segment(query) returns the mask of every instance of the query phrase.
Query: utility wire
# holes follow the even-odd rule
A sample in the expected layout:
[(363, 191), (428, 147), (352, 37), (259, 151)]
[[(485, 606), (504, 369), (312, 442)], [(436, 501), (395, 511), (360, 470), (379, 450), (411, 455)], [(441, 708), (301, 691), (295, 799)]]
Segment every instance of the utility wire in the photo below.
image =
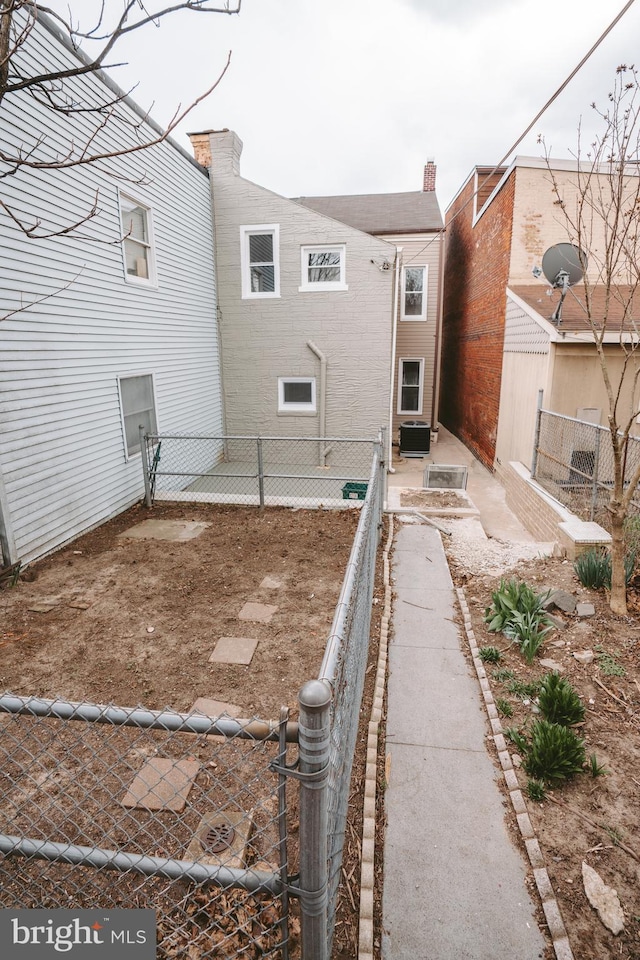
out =
[[(514, 143), (503, 157), (493, 168), (463, 205), (454, 215), (448, 223), (452, 223), (466, 208), (475, 198), (489, 180), (502, 166), (528, 134), (542, 116), (564, 90), (632, 5), (635, 0), (629, 0), (565, 80), (549, 99), (520, 136)], [(414, 261), (421, 254), (436, 240), (435, 236), (406, 263)]]

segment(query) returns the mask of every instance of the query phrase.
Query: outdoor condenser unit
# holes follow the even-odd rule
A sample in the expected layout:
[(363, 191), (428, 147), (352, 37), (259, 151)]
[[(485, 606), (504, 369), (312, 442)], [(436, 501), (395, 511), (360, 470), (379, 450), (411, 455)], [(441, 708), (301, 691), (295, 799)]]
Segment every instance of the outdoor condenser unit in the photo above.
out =
[(428, 455), (430, 451), (430, 425), (427, 421), (414, 420), (412, 421), (405, 421), (400, 424), (399, 439), (400, 456), (405, 457), (420, 457)]

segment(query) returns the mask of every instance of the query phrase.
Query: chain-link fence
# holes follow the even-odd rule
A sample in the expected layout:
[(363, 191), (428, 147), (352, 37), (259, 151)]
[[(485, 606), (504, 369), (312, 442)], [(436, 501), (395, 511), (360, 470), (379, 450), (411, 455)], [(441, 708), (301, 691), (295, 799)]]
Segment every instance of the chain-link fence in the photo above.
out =
[(299, 723), (291, 723), (284, 707), (278, 721), (247, 720), (56, 701), (0, 695), (0, 906), (7, 908), (149, 907), (157, 912), (158, 958), (210, 958), (275, 957), (290, 960), (328, 960), (333, 935), (352, 768), (369, 647), (372, 601), (384, 495), (383, 437), (378, 438), (365, 476), (362, 512), (319, 675), (301, 690)]
[[(605, 427), (541, 409), (538, 414), (532, 473), (534, 479), (573, 513), (584, 520), (595, 521), (606, 527), (608, 523), (606, 506), (610, 499), (614, 478), (614, 459), (609, 429)], [(625, 485), (640, 463), (640, 438), (629, 437), (626, 452), (623, 458)], [(640, 511), (640, 491), (636, 491), (632, 504), (634, 512)]]
[(147, 505), (155, 499), (194, 500), (201, 502), (300, 507), (339, 506), (348, 501), (363, 500), (375, 440), (362, 438), (210, 437), (195, 435), (145, 435), (141, 436)]

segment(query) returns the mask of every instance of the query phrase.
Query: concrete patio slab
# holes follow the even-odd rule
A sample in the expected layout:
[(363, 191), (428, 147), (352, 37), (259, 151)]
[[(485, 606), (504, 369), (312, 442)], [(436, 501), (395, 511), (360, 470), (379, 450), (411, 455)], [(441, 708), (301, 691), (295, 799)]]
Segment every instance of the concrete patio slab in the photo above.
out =
[(176, 542), (188, 541), (199, 536), (210, 524), (198, 521), (176, 520), (160, 520), (148, 519), (118, 534), (120, 538), (165, 540)]
[(248, 621), (262, 623), (269, 623), (279, 608), (276, 606), (250, 601), (244, 604), (238, 615), (238, 619)]
[(187, 797), (200, 768), (200, 763), (190, 760), (175, 760), (155, 757), (146, 761), (130, 786), (122, 801), (122, 805), (128, 808), (132, 807), (155, 811), (162, 810), (183, 811), (186, 804)]
[(233, 664), (242, 664), (246, 665), (251, 662), (259, 641), (256, 639), (241, 637), (221, 637), (216, 644), (216, 646), (209, 658), (209, 662), (215, 662)]

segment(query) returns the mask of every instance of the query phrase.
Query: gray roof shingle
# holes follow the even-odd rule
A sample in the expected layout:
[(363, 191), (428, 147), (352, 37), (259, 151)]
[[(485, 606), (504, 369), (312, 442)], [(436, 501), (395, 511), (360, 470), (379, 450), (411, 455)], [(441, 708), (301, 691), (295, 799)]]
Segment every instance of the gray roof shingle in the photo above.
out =
[(435, 193), (431, 190), (401, 193), (292, 198), (296, 202), (331, 218), (373, 235), (381, 235), (437, 232), (443, 229), (443, 221)]

